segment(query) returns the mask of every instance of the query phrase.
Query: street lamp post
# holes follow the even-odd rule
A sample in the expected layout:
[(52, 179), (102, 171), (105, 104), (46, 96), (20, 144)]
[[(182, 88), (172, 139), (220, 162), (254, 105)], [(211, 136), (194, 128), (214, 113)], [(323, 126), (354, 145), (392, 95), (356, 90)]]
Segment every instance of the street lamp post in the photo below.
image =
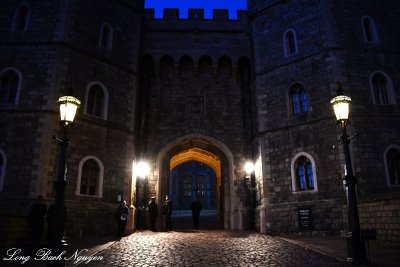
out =
[(246, 173), (246, 184), (249, 189), (251, 189), (252, 181), (251, 176), (254, 171), (254, 164), (251, 162), (249, 161), (245, 163), (244, 169)]
[(245, 182), (247, 190), (248, 201), (249, 205), (249, 214), (248, 212), (249, 220), (249, 225), (248, 229), (250, 230), (254, 230), (255, 226), (255, 201), (254, 174), (254, 164), (249, 161), (245, 163), (244, 169), (246, 173)]
[(136, 224), (138, 229), (142, 229), (144, 228), (145, 220), (144, 221), (145, 216), (145, 212), (146, 198), (147, 188), (144, 188), (144, 195), (142, 199), (139, 197), (140, 189), (139, 191), (140, 182), (140, 178), (142, 178), (146, 184), (146, 178), (148, 175), (150, 171), (150, 167), (148, 163), (143, 161), (140, 161), (136, 166), (136, 192), (135, 203), (137, 210), (137, 215)]
[(354, 264), (359, 265), (366, 262), (366, 257), (364, 244), (361, 239), (361, 235), (358, 211), (357, 203), (356, 184), (356, 180), (353, 174), (349, 145), (350, 143), (350, 139), (354, 137), (346, 134), (346, 127), (349, 123), (349, 115), (351, 100), (351, 98), (343, 94), (342, 84), (338, 82), (337, 87), (337, 96), (333, 98), (330, 102), (332, 104), (338, 124), (342, 127), (342, 134), (340, 138), (340, 142), (343, 146), (343, 150), (345, 159), (345, 168), (346, 172), (344, 180), (347, 188), (348, 223), (348, 232), (345, 234), (348, 239), (347, 245), (348, 247), (348, 261), (350, 261)]
[[(65, 201), (64, 195), (66, 186), (66, 168), (67, 148), (69, 144), (68, 129), (73, 122), (78, 108), (81, 102), (76, 98), (72, 96), (61, 96), (58, 101), (60, 116), (60, 122), (62, 126), (63, 136), (55, 139), (59, 142), (60, 147), (60, 151), (58, 167), (58, 174), (56, 182), (54, 183), (55, 195), (55, 200), (52, 213), (53, 218), (51, 218), (51, 227), (50, 246), (52, 250), (52, 254), (57, 256), (62, 253), (64, 226), (64, 222), (66, 214)], [(62, 266), (65, 264), (62, 256), (61, 259), (53, 262), (55, 266)]]

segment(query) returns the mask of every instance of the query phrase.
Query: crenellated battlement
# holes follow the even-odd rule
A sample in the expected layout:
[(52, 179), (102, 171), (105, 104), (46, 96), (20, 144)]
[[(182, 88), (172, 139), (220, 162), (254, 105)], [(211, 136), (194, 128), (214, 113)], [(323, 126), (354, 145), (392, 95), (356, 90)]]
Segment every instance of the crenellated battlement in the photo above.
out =
[(238, 21), (247, 23), (247, 16), (248, 12), (245, 10), (237, 10), (237, 19), (229, 19), (229, 11), (226, 9), (213, 9), (213, 14), (212, 18), (204, 18), (204, 9), (188, 9), (188, 18), (179, 18), (179, 8), (163, 8), (163, 18), (155, 18), (155, 9), (151, 8), (152, 9), (145, 9), (145, 16), (148, 21), (154, 20), (157, 21), (214, 21), (219, 22), (233, 21), (238, 22)]

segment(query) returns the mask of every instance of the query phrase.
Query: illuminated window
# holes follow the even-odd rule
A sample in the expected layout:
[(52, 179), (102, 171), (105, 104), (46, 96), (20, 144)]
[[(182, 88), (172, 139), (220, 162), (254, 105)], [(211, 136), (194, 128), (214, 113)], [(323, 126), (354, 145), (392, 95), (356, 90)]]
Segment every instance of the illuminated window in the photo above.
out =
[(296, 33), (294, 30), (290, 29), (289, 28), (283, 35), (283, 40), (284, 56), (286, 57), (290, 55), (298, 53), (298, 49)]
[(382, 72), (374, 72), (370, 77), (370, 81), (373, 100), (374, 104), (377, 105), (385, 105), (394, 104), (396, 103), (392, 82), (390, 78), (384, 73)]
[(368, 17), (369, 16), (365, 16), (363, 17), (362, 17), (361, 21), (364, 37), (364, 41), (367, 43), (375, 43), (379, 42), (379, 40), (376, 25), (372, 18)]
[(2, 191), (4, 187), (4, 183), (6, 167), (7, 161), (5, 152), (1, 149), (0, 150), (0, 191)]
[(385, 161), (387, 180), (389, 186), (399, 186), (400, 184), (400, 147), (392, 145), (392, 146), (388, 147), (385, 152)]
[(317, 189), (315, 169), (315, 163), (312, 157), (308, 154), (304, 152), (300, 152), (302, 153), (297, 154), (293, 160), (291, 166), (292, 179), (292, 183), (293, 191), (316, 191)]
[(12, 29), (15, 31), (26, 31), (27, 29), (29, 19), (30, 11), (29, 7), (27, 6), (21, 6), (16, 9), (15, 14), (13, 25)]
[(296, 84), (291, 87), (289, 91), (290, 93), (291, 106), (292, 114), (297, 114), (304, 113), (308, 112), (309, 108), (308, 101), (308, 97), (306, 92), (304, 88), (301, 84)]
[(0, 84), (0, 104), (16, 104), (18, 103), (18, 99), (20, 86), (20, 77), (16, 71), (11, 69), (7, 69), (9, 70), (6, 70), (1, 73)]
[(113, 34), (113, 29), (110, 24), (106, 23), (102, 23), (104, 24), (101, 26), (99, 42), (99, 46), (105, 48), (111, 49), (112, 48)]
[(104, 168), (101, 162), (98, 158), (92, 156), (88, 156), (81, 160), (79, 165), (79, 169), (77, 187), (77, 194), (80, 195), (94, 196), (98, 197), (102, 197)]
[(105, 119), (107, 119), (108, 103), (108, 92), (105, 86), (98, 82), (92, 82), (87, 88), (86, 94), (86, 98), (85, 113), (87, 114)]

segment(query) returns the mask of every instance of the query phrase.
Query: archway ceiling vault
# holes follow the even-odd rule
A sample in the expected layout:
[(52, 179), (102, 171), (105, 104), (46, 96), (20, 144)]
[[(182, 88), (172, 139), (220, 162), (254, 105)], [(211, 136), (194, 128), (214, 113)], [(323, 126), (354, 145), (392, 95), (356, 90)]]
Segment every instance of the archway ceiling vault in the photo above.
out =
[(171, 170), (177, 166), (186, 162), (191, 161), (197, 161), (201, 163), (205, 164), (209, 166), (213, 169), (217, 176), (219, 176), (221, 172), (221, 163), (218, 157), (214, 154), (202, 149), (196, 148), (192, 148), (181, 152), (172, 157), (170, 161), (170, 170)]

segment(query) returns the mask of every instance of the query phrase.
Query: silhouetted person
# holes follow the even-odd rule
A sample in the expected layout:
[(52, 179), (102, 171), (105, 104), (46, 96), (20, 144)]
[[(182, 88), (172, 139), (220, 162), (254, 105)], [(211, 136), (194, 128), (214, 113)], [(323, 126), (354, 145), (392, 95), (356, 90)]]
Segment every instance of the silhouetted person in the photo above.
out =
[(158, 215), (158, 207), (156, 203), (155, 202), (155, 197), (151, 197), (151, 199), (148, 206), (149, 218), (149, 227), (151, 231), (156, 231), (156, 226), (155, 228), (156, 220), (156, 219)]
[(47, 208), (46, 204), (43, 203), (43, 198), (40, 194), (30, 208), (29, 213), (26, 219), (27, 223), (28, 232), (31, 237), (36, 248), (40, 247), (41, 243), (42, 236), (44, 231), (44, 225)]
[(116, 221), (117, 220), (118, 230), (118, 234), (121, 238), (122, 237), (125, 235), (125, 230), (128, 218), (129, 210), (129, 209), (126, 204), (126, 201), (121, 201), (121, 203), (117, 210), (115, 216)]
[(191, 207), (192, 212), (193, 224), (195, 228), (199, 228), (199, 223), (200, 213), (202, 209), (202, 206), (199, 200), (197, 199), (192, 202)]
[[(47, 212), (46, 221), (47, 219), (47, 240), (49, 244), (52, 244), (52, 241), (58, 242), (62, 240), (64, 235), (63, 231), (60, 229), (64, 229), (65, 222), (67, 218), (67, 208), (64, 204), (64, 208), (61, 212), (59, 220), (55, 220), (55, 203), (51, 204)], [(57, 232), (53, 232), (55, 231), (54, 227), (56, 227), (59, 229)], [(56, 234), (61, 236), (55, 236)], [(58, 225), (54, 224), (58, 223)]]
[(171, 231), (172, 229), (172, 224), (171, 220), (172, 212), (172, 202), (168, 195), (166, 195), (166, 199), (164, 204), (163, 207), (163, 213), (165, 216), (165, 225), (167, 232), (168, 230)]

